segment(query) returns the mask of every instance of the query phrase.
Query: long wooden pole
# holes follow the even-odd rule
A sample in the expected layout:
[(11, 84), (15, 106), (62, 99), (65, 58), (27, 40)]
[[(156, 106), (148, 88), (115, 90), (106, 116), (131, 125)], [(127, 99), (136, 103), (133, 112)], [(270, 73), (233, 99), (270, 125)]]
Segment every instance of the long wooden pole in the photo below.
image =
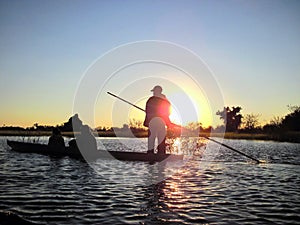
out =
[[(242, 155), (249, 158), (250, 159), (256, 162), (256, 163), (260, 163), (260, 161), (259, 160), (252, 157), (238, 150), (233, 148), (233, 147), (227, 145), (215, 140), (208, 137), (203, 136), (205, 137), (203, 138), (207, 138), (205, 139), (212, 141), (225, 147)], [(111, 93), (112, 92), (108, 92), (106, 93), (120, 100), (129, 104), (130, 105), (131, 105), (136, 108), (144, 112), (146, 112), (145, 110), (140, 107), (139, 107), (128, 101), (116, 95)], [(176, 124), (174, 124), (172, 125), (185, 129), (189, 130), (188, 129)]]
[(257, 163), (260, 163), (260, 161), (240, 151), (236, 149), (232, 148), (232, 147), (227, 145), (215, 140), (208, 137), (203, 137), (218, 144), (220, 144), (220, 145), (225, 147), (238, 153), (244, 156), (249, 158)]
[(140, 110), (146, 112), (145, 110), (141, 108), (126, 100), (116, 95), (111, 93), (112, 92), (108, 92), (106, 93), (114, 97), (119, 99), (120, 100), (129, 104), (130, 105), (131, 105)]

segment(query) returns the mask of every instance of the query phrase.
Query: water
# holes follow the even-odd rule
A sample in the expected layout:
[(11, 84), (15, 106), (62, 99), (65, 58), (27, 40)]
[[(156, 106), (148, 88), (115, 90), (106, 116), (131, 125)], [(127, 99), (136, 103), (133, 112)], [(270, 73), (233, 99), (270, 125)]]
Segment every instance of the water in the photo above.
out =
[[(164, 173), (164, 165), (152, 165), (141, 162), (124, 162), (109, 160), (102, 161), (103, 167), (99, 167), (102, 171), (97, 172), (85, 162), (68, 158), (51, 158), (47, 156), (32, 154), (21, 154), (9, 150), (5, 137), (0, 137), (0, 210), (10, 211), (29, 221), (39, 224), (299, 224), (300, 198), (300, 144), (260, 141), (226, 140), (225, 143), (267, 162), (263, 164), (253, 164), (245, 157), (224, 148), (220, 148), (215, 144), (209, 144), (202, 159), (197, 155), (193, 156), (183, 167), (176, 170), (172, 176), (157, 183), (152, 182), (160, 172)], [(120, 139), (107, 138), (99, 140), (105, 148), (127, 150), (131, 148), (138, 150), (146, 147), (146, 139), (125, 139), (119, 144)], [(39, 138), (39, 142), (46, 143), (48, 138)]]

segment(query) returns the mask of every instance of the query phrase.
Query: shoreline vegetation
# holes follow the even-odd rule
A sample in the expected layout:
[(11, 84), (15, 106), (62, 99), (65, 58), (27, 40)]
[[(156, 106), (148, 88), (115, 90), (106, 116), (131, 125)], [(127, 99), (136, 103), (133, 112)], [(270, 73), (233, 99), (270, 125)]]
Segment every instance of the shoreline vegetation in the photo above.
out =
[[(211, 132), (202, 132), (198, 137), (216, 137), (228, 139), (254, 140), (276, 141), (281, 142), (287, 142), (300, 143), (300, 132), (295, 132), (273, 133), (250, 133), (228, 132), (223, 133)], [(102, 131), (94, 132), (94, 135), (101, 137), (128, 137), (128, 138), (132, 137), (143, 138), (147, 137), (148, 133), (147, 131), (133, 132), (135, 133), (123, 131), (125, 132), (115, 132), (110, 130), (108, 131)], [(35, 136), (51, 136), (52, 132), (50, 131), (26, 131), (22, 130), (18, 131), (14, 130), (0, 130), (0, 136), (22, 136), (26, 137)], [(62, 136), (72, 138), (77, 133), (69, 132), (62, 132)]]
[[(218, 137), (228, 139), (264, 140), (287, 142), (300, 143), (300, 106), (289, 106), (290, 113), (281, 118), (276, 117), (267, 124), (261, 127), (258, 121), (258, 115), (250, 114), (242, 116), (240, 112), (242, 108), (238, 106), (239, 107), (224, 107), (223, 110), (216, 113), (224, 123), (220, 126), (214, 128), (211, 126), (204, 128), (200, 122), (191, 122), (183, 127), (176, 125), (168, 129), (167, 138), (184, 136), (189, 137)], [(94, 132), (95, 136), (102, 137), (135, 137), (140, 138), (148, 136), (148, 130), (143, 126), (143, 122), (135, 119), (131, 119), (128, 124), (123, 124), (123, 127), (105, 127), (89, 128)], [(0, 136), (51, 136), (54, 126), (47, 126), (36, 123), (31, 127), (26, 128), (7, 126), (0, 127)], [(80, 131), (84, 123), (79, 119), (79, 115), (75, 114), (66, 122), (60, 125), (55, 126), (57, 128), (61, 131), (62, 135), (66, 137), (74, 137), (75, 133)]]

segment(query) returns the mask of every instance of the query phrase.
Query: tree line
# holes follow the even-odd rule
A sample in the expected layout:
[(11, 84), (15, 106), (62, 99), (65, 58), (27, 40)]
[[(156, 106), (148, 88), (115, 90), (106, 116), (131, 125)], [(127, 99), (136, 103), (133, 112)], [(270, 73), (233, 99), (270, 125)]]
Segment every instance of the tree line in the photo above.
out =
[[(207, 127), (203, 127), (200, 122), (192, 122), (188, 123), (185, 127), (193, 131), (200, 130), (200, 132), (236, 132), (255, 133), (259, 132), (272, 133), (280, 133), (289, 131), (293, 131), (300, 132), (300, 106), (287, 106), (290, 112), (286, 115), (282, 117), (273, 117), (270, 122), (261, 127), (259, 120), (260, 114), (250, 114), (242, 115), (241, 110), (243, 109), (239, 106), (228, 107), (228, 106), (216, 112), (216, 116), (217, 114), (223, 122), (223, 125), (216, 127), (215, 128), (211, 126)], [(30, 127), (24, 128), (17, 126), (7, 126), (3, 125), (0, 130), (27, 131), (52, 131), (54, 127), (58, 127), (61, 131), (66, 132), (74, 130), (73, 124), (80, 126), (82, 123), (77, 113), (66, 122), (60, 125), (53, 126), (34, 124)], [(124, 124), (122, 128), (110, 127), (99, 127), (94, 130), (105, 132), (105, 131), (122, 130), (126, 130), (130, 129), (135, 133), (141, 132), (145, 132), (147, 129), (143, 125), (142, 121), (135, 119), (131, 119), (128, 124)]]
[(244, 117), (241, 113), (242, 108), (239, 106), (236, 107), (224, 107), (222, 111), (218, 111), (215, 115), (219, 115), (221, 120), (223, 120), (224, 124), (224, 129), (228, 132), (237, 132), (237, 131), (253, 133), (258, 132), (262, 132), (271, 133), (292, 131), (293, 132), (300, 132), (300, 106), (287, 106), (290, 112), (286, 115), (282, 117), (273, 117), (270, 122), (261, 127), (259, 120), (259, 114), (246, 114)]

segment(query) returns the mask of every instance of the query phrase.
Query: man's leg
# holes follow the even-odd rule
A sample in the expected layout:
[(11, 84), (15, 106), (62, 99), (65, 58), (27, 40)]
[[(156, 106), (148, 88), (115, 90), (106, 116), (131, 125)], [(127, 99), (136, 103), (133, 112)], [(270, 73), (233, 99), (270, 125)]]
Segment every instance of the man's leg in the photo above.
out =
[(158, 153), (161, 154), (166, 154), (166, 146), (165, 142), (166, 138), (164, 138), (158, 146)]
[(154, 153), (155, 137), (155, 132), (154, 134), (153, 129), (151, 133), (151, 128), (149, 125), (148, 136), (148, 149), (147, 153)]
[(155, 117), (150, 121), (149, 126), (150, 135), (148, 137), (148, 151), (153, 149), (154, 151), (154, 147), (156, 136), (158, 140), (158, 153), (163, 154), (165, 153), (166, 146), (165, 145), (166, 132), (165, 123), (160, 117)]
[(165, 145), (166, 137), (166, 127), (165, 123), (161, 118), (158, 124), (158, 131), (157, 135), (158, 141), (158, 154), (166, 154), (166, 143)]

